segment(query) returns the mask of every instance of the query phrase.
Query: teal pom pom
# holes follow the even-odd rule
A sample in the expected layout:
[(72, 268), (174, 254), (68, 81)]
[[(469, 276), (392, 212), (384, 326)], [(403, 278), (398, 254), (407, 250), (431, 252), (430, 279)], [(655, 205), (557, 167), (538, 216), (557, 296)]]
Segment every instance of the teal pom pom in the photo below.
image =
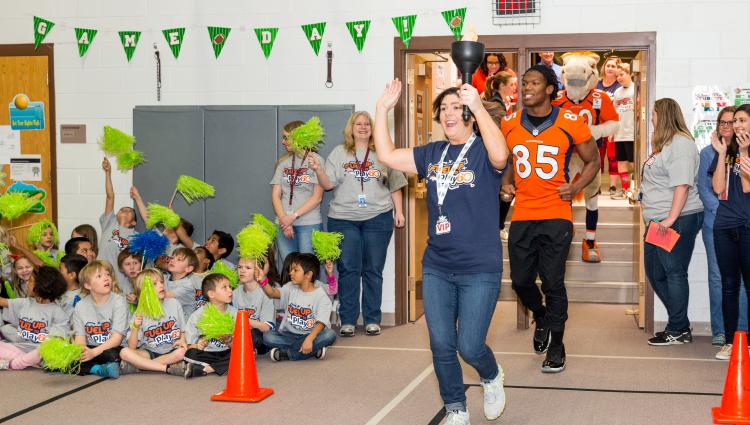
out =
[(298, 153), (313, 150), (311, 151), (316, 151), (319, 145), (323, 143), (323, 139), (325, 136), (325, 131), (321, 125), (319, 117), (315, 116), (311, 118), (304, 124), (296, 128), (289, 133), (289, 139), (294, 151)]
[(140, 151), (133, 150), (128, 152), (121, 154), (117, 156), (117, 160), (118, 170), (122, 171), (126, 171), (131, 170), (145, 162), (145, 159), (143, 155)]
[(134, 314), (139, 315), (153, 319), (158, 319), (164, 314), (163, 307), (157, 295), (153, 281), (147, 276), (145, 275), (138, 300), (138, 304)]
[(262, 261), (266, 256), (269, 248), (273, 241), (266, 231), (263, 226), (257, 223), (254, 223), (242, 229), (237, 235), (237, 239), (239, 254), (240, 258), (249, 258), (258, 261)]
[(180, 216), (171, 209), (155, 203), (149, 203), (147, 208), (148, 218), (146, 225), (149, 229), (159, 223), (163, 223), (168, 228), (175, 228), (179, 226), (180, 222)]
[(16, 219), (26, 213), (38, 203), (38, 199), (30, 197), (26, 192), (12, 191), (11, 192), (7, 192), (0, 197), (0, 214), (3, 219), (10, 220)]
[(234, 331), (235, 320), (232, 318), (231, 314), (227, 312), (223, 313), (218, 310), (212, 303), (206, 303), (203, 313), (197, 324), (202, 336), (207, 340), (211, 340), (232, 335)]
[(43, 362), (46, 369), (63, 373), (74, 375), (79, 373), (81, 360), (80, 360), (83, 353), (83, 347), (60, 337), (48, 337), (39, 346), (39, 354)]
[(312, 235), (312, 245), (316, 254), (321, 261), (336, 261), (341, 255), (340, 243), (343, 239), (343, 234), (336, 232), (325, 232), (313, 230)]
[(27, 241), (30, 246), (33, 246), (40, 243), (42, 234), (47, 228), (51, 229), (53, 236), (53, 242), (56, 246), (59, 242), (59, 238), (58, 231), (55, 225), (50, 221), (46, 219), (42, 219), (42, 220), (32, 225), (29, 230), (27, 236)]
[(143, 233), (132, 235), (129, 239), (128, 250), (132, 252), (141, 254), (144, 258), (144, 263), (151, 262), (164, 253), (169, 243), (168, 239), (154, 230), (150, 230)]
[(118, 156), (131, 151), (135, 142), (135, 138), (119, 130), (109, 126), (104, 126), (104, 134), (100, 142), (100, 147), (105, 154), (109, 156)]
[(269, 237), (273, 240), (276, 238), (277, 230), (277, 226), (271, 221), (261, 214), (257, 213), (253, 215), (252, 223), (260, 225)]
[(233, 269), (227, 266), (223, 261), (217, 260), (212, 267), (211, 270), (212, 273), (217, 273), (225, 276), (229, 280), (231, 289), (234, 289), (238, 286), (239, 278), (237, 272)]
[(215, 196), (215, 190), (213, 186), (193, 177), (185, 175), (181, 175), (178, 179), (176, 188), (190, 205), (194, 200), (203, 199)]

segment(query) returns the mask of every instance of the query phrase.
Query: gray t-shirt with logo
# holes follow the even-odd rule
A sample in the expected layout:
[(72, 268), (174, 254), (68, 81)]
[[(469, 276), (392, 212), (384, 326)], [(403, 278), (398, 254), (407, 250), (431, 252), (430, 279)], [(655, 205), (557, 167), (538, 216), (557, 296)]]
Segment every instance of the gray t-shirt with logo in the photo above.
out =
[(97, 346), (104, 343), (111, 337), (113, 333), (118, 333), (126, 337), (129, 326), (129, 313), (127, 303), (123, 296), (115, 293), (110, 293), (108, 300), (103, 305), (96, 305), (91, 296), (84, 296), (75, 308), (71, 319), (73, 331), (76, 336), (85, 336), (87, 346)]
[(114, 211), (107, 214), (103, 214), (99, 219), (102, 231), (99, 241), (99, 248), (98, 259), (109, 261), (115, 271), (116, 278), (120, 287), (125, 295), (132, 293), (132, 287), (129, 281), (125, 275), (119, 271), (117, 259), (120, 252), (128, 247), (128, 239), (135, 233), (135, 229), (119, 226)]
[(180, 303), (183, 311), (185, 320), (196, 310), (196, 296), (194, 283), (197, 279), (191, 274), (186, 276), (178, 280), (171, 280), (170, 274), (165, 274), (164, 278), (166, 285), (166, 290), (169, 292), (174, 292), (175, 294), (174, 298)]
[(288, 332), (302, 335), (309, 334), (317, 323), (319, 322), (330, 328), (330, 319), (332, 307), (332, 303), (325, 291), (322, 287), (315, 287), (314, 291), (306, 292), (302, 291), (298, 285), (288, 284), (281, 287), (281, 303), (286, 306), (281, 324), (279, 330), (282, 332)]
[[(201, 336), (201, 333), (197, 325), (204, 313), (206, 306), (203, 306), (195, 311), (189, 318), (185, 329), (187, 342), (189, 344), (193, 344), (197, 343)], [(211, 339), (208, 343), (204, 351), (211, 352), (218, 352), (230, 349), (231, 347), (216, 339)], [(233, 320), (236, 320), (237, 309), (230, 305), (227, 305), (226, 311), (231, 314)]]
[(643, 177), (640, 190), (642, 194), (642, 213), (645, 221), (660, 220), (666, 219), (669, 215), (676, 186), (683, 185), (689, 185), (687, 199), (680, 216), (703, 211), (703, 205), (699, 197), (697, 188), (698, 182), (699, 154), (695, 142), (681, 135), (676, 135), (670, 143), (663, 147), (660, 153), (650, 156), (643, 165)]
[(68, 316), (69, 320), (73, 313), (75, 305), (81, 300), (80, 289), (66, 291), (66, 292), (58, 301), (58, 303)]
[(9, 307), (3, 310), (3, 319), (17, 328), (18, 338), (14, 340), (14, 345), (27, 352), (34, 350), (49, 336), (57, 336), (66, 337), (69, 329), (68, 316), (57, 303), (41, 304), (32, 298), (8, 299)]
[(138, 330), (138, 335), (139, 347), (158, 354), (167, 354), (174, 350), (174, 344), (178, 342), (185, 328), (183, 310), (178, 300), (171, 298), (165, 298), (162, 303), (163, 311), (163, 315), (157, 319), (152, 319), (144, 316), (141, 327)]
[[(288, 213), (298, 210), (313, 194), (314, 189), (318, 182), (316, 174), (308, 165), (308, 158), (302, 164), (302, 158), (298, 157), (294, 158), (294, 170), (296, 170), (295, 186), (294, 188), (291, 206), (289, 200), (291, 192), (290, 182), (292, 173), (293, 158), (290, 154), (277, 165), (272, 179), (270, 185), (280, 185), (282, 192), (281, 200), (283, 209)], [(295, 220), (294, 225), (305, 225), (320, 224), (322, 220), (320, 209), (320, 203), (315, 208), (300, 216)], [(318, 163), (322, 163), (321, 157), (316, 153), (311, 152), (307, 157), (314, 156), (318, 161)]]
[(249, 292), (245, 291), (244, 285), (240, 283), (238, 287), (233, 290), (233, 305), (239, 310), (248, 310), (250, 319), (269, 323), (269, 325), (273, 327), (275, 323), (275, 310), (273, 302), (265, 293), (262, 288), (258, 287)]
[[(367, 150), (360, 149), (356, 150), (356, 155), (345, 150), (344, 145), (338, 145), (328, 156), (325, 167), (326, 174), (334, 186), (332, 198), (329, 205), (329, 216), (336, 219), (356, 221), (365, 221), (394, 208), (391, 193), (405, 186), (407, 181), (403, 173), (388, 168), (377, 159), (377, 154), (370, 150), (366, 164), (362, 165)], [(359, 201), (361, 194), (366, 198), (364, 203)]]

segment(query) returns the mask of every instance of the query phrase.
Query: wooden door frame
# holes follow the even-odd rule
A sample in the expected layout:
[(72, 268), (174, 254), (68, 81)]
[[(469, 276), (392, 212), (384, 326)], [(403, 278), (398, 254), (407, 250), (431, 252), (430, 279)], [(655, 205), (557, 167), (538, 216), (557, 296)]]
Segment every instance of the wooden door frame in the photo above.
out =
[(0, 44), (0, 57), (25, 56), (46, 56), (48, 60), (48, 77), (49, 105), (45, 105), (49, 115), (48, 123), (50, 138), (50, 204), (52, 211), (52, 221), (57, 225), (58, 221), (57, 200), (57, 179), (56, 156), (56, 133), (55, 90), (54, 67), (54, 44), (50, 43), (42, 43), (35, 49), (33, 44)]
[[(484, 43), (487, 50), (502, 51), (516, 51), (518, 55), (518, 70), (528, 69), (528, 55), (530, 51), (550, 50), (559, 51), (614, 49), (619, 50), (645, 50), (648, 54), (647, 72), (648, 98), (645, 103), (647, 124), (654, 104), (656, 75), (656, 32), (626, 32), (622, 33), (552, 34), (506, 35), (480, 35), (480, 40)], [(408, 318), (408, 272), (407, 268), (409, 251), (407, 227), (395, 230), (395, 302), (396, 306), (395, 321), (397, 325), (406, 323)], [(428, 53), (449, 49), (455, 38), (451, 36), (431, 36), (429, 37), (412, 37), (407, 49), (399, 37), (394, 37), (394, 75), (403, 81), (407, 81), (406, 53)], [(400, 101), (396, 106), (394, 112), (395, 131), (394, 132), (396, 147), (406, 147), (408, 143), (407, 130), (404, 125), (407, 121), (408, 110), (405, 90)], [(645, 287), (645, 332), (653, 333), (653, 291), (649, 285)], [(641, 157), (646, 151), (648, 143), (641, 143)]]

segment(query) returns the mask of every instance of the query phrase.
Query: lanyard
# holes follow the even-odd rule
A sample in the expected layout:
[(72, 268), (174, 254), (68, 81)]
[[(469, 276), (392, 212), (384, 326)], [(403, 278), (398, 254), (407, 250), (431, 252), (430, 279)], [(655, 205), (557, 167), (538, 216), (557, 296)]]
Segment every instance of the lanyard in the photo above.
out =
[(364, 171), (367, 166), (367, 163), (370, 151), (370, 147), (368, 145), (368, 147), (365, 154), (364, 159), (362, 162), (359, 161), (356, 154), (356, 148), (354, 154), (355, 160), (358, 164), (360, 173), (360, 177), (361, 189), (362, 193), (364, 193)]
[(299, 170), (295, 168), (296, 160), (296, 155), (292, 153), (292, 159), (290, 181), (290, 194), (288, 204), (292, 206), (292, 202), (294, 191), (295, 183), (299, 173), (303, 167), (304, 162), (309, 152), (310, 151), (306, 151), (302, 159)]
[(451, 184), (450, 178), (454, 176), (460, 164), (469, 150), (476, 138), (476, 134), (472, 134), (472, 135), (463, 147), (451, 168), (447, 176), (443, 174), (444, 165), (444, 161), (450, 146), (450, 142), (443, 150), (436, 175), (436, 188), (438, 200), (438, 207), (441, 215), (442, 213), (442, 208), (448, 189)]

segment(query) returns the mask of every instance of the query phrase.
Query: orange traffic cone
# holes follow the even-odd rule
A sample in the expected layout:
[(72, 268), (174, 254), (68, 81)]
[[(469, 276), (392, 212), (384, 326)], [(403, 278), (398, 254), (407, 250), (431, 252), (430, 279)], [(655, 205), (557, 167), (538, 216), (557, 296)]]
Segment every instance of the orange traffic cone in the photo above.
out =
[(211, 396), (211, 401), (258, 402), (273, 394), (273, 390), (269, 388), (259, 388), (251, 333), (249, 323), (248, 311), (242, 309), (237, 315), (232, 348), (226, 389)]
[(712, 408), (713, 419), (715, 424), (750, 424), (750, 355), (748, 352), (748, 345), (747, 334), (743, 332), (736, 332), (734, 338), (731, 356), (724, 389), (721, 406)]

